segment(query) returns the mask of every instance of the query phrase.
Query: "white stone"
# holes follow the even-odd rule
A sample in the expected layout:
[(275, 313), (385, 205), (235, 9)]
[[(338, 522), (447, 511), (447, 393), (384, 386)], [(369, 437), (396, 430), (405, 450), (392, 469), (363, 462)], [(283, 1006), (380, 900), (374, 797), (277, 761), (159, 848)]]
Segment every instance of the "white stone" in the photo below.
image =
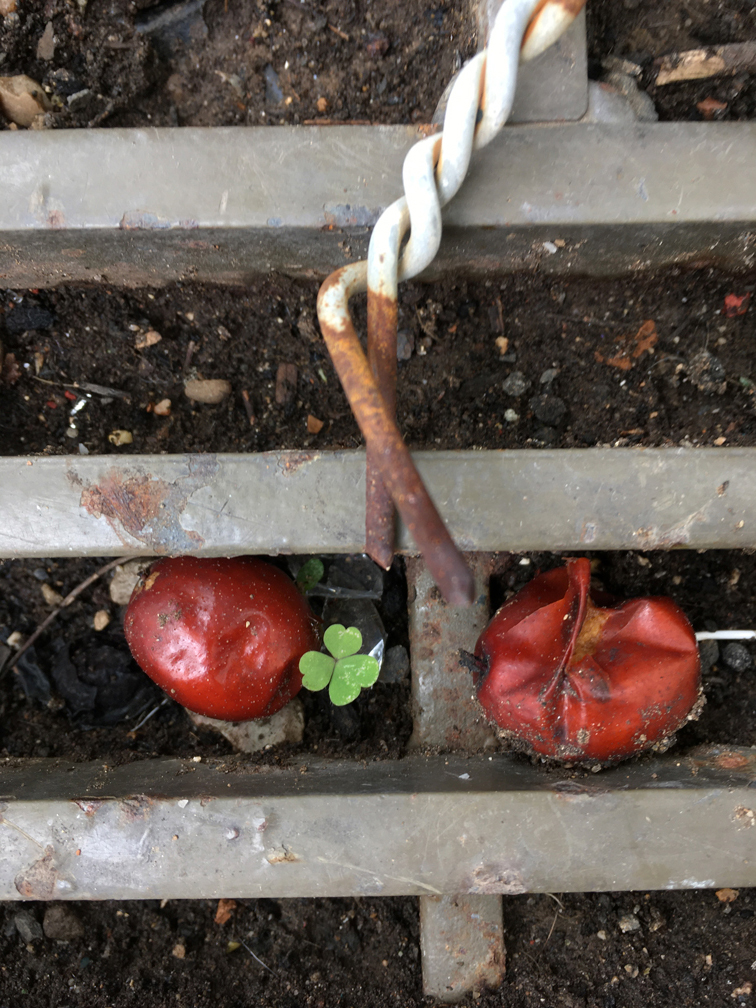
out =
[(295, 743), (302, 741), (304, 726), (304, 713), (302, 703), (298, 698), (294, 698), (282, 710), (270, 717), (243, 722), (231, 722), (209, 718), (187, 710), (190, 720), (199, 727), (214, 729), (226, 738), (238, 751), (252, 753), (260, 751), (270, 746), (286, 742)]

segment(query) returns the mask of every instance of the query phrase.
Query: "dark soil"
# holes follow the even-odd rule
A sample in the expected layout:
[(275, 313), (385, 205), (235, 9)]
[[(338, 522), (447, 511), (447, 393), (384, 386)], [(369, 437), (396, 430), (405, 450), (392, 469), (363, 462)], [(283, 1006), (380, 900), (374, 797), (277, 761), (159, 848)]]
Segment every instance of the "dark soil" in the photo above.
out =
[[(397, 4), (387, 0), (355, 5), (348, 0), (248, 2), (241, 0), (208, 0), (204, 5), (188, 2), (171, 5), (179, 13), (172, 25), (160, 28), (159, 15), (170, 5), (145, 2), (90, 0), (84, 11), (62, 0), (28, 4), (20, 0), (17, 14), (0, 23), (0, 52), (4, 51), (3, 74), (24, 73), (41, 82), (58, 100), (48, 122), (53, 128), (99, 125), (112, 127), (295, 124), (314, 119), (384, 123), (429, 122), (442, 91), (462, 62), (476, 51), (474, 32), (462, 9), (436, 0), (415, 4)], [(38, 59), (38, 42), (50, 22), (57, 41), (52, 59)]]
[[(239, 900), (227, 924), (214, 924), (217, 902), (208, 900), (83, 903), (65, 903), (68, 928), (81, 936), (64, 941), (41, 937), (27, 943), (13, 923), (19, 912), (31, 915), (38, 930), (47, 911), (61, 904), (0, 904), (0, 995), (6, 1005), (106, 1008), (136, 1005), (154, 1008), (175, 1004), (203, 1008), (221, 1003), (231, 1008), (329, 1008), (333, 1007), (412, 1008), (433, 1003), (422, 996), (417, 913), (414, 899)], [(749, 1005), (756, 937), (756, 895), (743, 889), (732, 904), (721, 903), (713, 891), (541, 895), (504, 898), (508, 972), (498, 992), (476, 992), (464, 1001), (465, 1008), (627, 1008)], [(624, 934), (619, 921), (635, 917), (638, 929)]]
[[(42, 83), (53, 101), (45, 122), (48, 128), (292, 124), (320, 121), (387, 123), (429, 122), (447, 81), (477, 47), (476, 28), (465, 7), (437, 0), (403, 5), (386, 0), (355, 4), (344, 0), (254, 0), (212, 0), (157, 4), (148, 0), (92, 0), (78, 5), (60, 0), (17, 0), (17, 10), (0, 20), (0, 73), (25, 74)], [(751, 40), (756, 29), (752, 0), (725, 0), (714, 5), (703, 0), (670, 0), (662, 8), (653, 0), (594, 0), (587, 5), (592, 76), (601, 77), (601, 59), (610, 54), (628, 57), (643, 68), (642, 86), (648, 90), (662, 119), (702, 119), (697, 103), (710, 97), (726, 104), (716, 118), (752, 119), (756, 105), (754, 78), (747, 73), (656, 88), (654, 61), (663, 54), (709, 45)], [(49, 23), (54, 39), (53, 52), (40, 43)]]
[[(754, 314), (722, 318), (725, 294), (749, 294), (754, 281), (705, 271), (603, 283), (514, 277), (500, 283), (403, 288), (401, 324), (413, 356), (400, 365), (400, 422), (412, 447), (530, 447), (602, 444), (754, 444)], [(253, 451), (289, 447), (355, 447), (361, 442), (313, 322), (314, 286), (277, 279), (240, 291), (187, 288), (128, 293), (78, 289), (6, 296), (0, 338), (8, 354), (3, 371), (0, 454)], [(28, 73), (48, 87), (54, 103), (47, 127), (272, 124), (318, 121), (427, 122), (452, 72), (477, 46), (471, 21), (447, 4), (244, 2), (212, 0), (181, 24), (184, 40), (147, 31), (156, 8), (143, 2), (18, 2), (18, 13), (0, 20), (0, 74)], [(67, 940), (38, 936), (47, 904), (0, 904), (0, 1005), (40, 1008), (190, 1005), (403, 1008), (430, 1003), (422, 997), (416, 900), (415, 899), (241, 900), (226, 925), (214, 924), (214, 901), (71, 903)], [(470, 996), (467, 1008), (654, 1008), (751, 1003), (756, 941), (754, 891), (744, 889), (730, 905), (708, 892), (520, 896), (505, 899), (509, 969), (501, 992)], [(746, 75), (655, 88), (654, 60), (666, 52), (754, 38), (756, 21), (751, 0), (668, 0), (589, 1), (590, 72), (598, 78), (606, 54), (626, 56), (643, 66), (643, 80), (662, 119), (701, 119), (697, 103), (710, 96), (727, 104), (720, 118), (749, 119), (756, 113), (754, 77)], [(10, 677), (0, 688), (0, 751), (13, 755), (128, 760), (162, 754), (227, 756), (228, 744), (189, 726), (176, 706), (166, 705), (136, 732), (139, 715), (107, 728), (71, 724), (68, 707), (29, 699)], [(696, 627), (752, 625), (754, 558), (739, 552), (602, 555), (598, 576), (617, 594), (668, 593), (684, 607)], [(402, 755), (410, 729), (407, 685), (380, 685), (339, 722), (317, 697), (308, 698), (306, 737), (299, 752), (340, 753), (367, 758)], [(706, 740), (751, 745), (756, 741), (756, 686), (752, 668), (739, 673), (717, 660), (704, 676), (708, 700), (701, 719), (681, 732), (680, 747)], [(39, 575), (64, 593), (96, 568), (98, 561), (37, 561), (0, 564), (0, 626), (28, 634), (47, 613)], [(61, 642), (84, 669), (125, 651), (118, 618), (97, 635), (91, 626), (95, 610), (111, 607), (105, 583), (84, 594), (40, 641), (34, 659), (47, 673)], [(221, 406), (193, 406), (182, 392), (185, 377), (226, 377), (234, 390)], [(498, 590), (503, 594), (558, 558), (534, 555), (530, 565), (513, 565)], [(281, 363), (297, 367), (295, 394), (276, 402), (276, 377)], [(81, 396), (77, 381), (106, 385), (130, 397)], [(37, 58), (37, 46), (49, 21), (56, 39), (52, 59)], [(637, 336), (647, 319), (656, 322), (657, 343), (633, 358), (649, 331)], [(133, 444), (116, 448), (107, 439), (115, 428), (132, 432)], [(518, 395), (502, 388), (514, 371), (530, 384)], [(134, 344), (151, 327), (162, 341), (139, 351)], [(307, 433), (307, 414), (326, 422), (318, 435)], [(640, 928), (623, 934), (619, 919), (635, 915)], [(259, 757), (280, 761), (297, 755), (291, 748)], [(171, 398), (170, 417), (148, 410)], [(243, 407), (242, 389), (250, 395), (254, 424)]]
[[(406, 286), (401, 293), (400, 330), (406, 359), (399, 364), (399, 422), (412, 448), (582, 447), (590, 445), (755, 444), (756, 308), (749, 308), (755, 278), (726, 276), (711, 269), (687, 272), (673, 269), (663, 274), (612, 280), (555, 280), (532, 274), (513, 275), (500, 281)], [(3, 415), (0, 419), (0, 454), (101, 454), (262, 451), (287, 448), (353, 448), (362, 442), (314, 319), (315, 283), (266, 278), (243, 290), (176, 286), (156, 291), (120, 291), (91, 287), (7, 295), (0, 303), (0, 338), (6, 351)], [(197, 377), (228, 379), (233, 391), (219, 406), (194, 404), (184, 393), (184, 380)], [(725, 316), (725, 297), (732, 293), (743, 299), (739, 315)], [(116, 447), (108, 440), (114, 430), (128, 430), (133, 442)], [(95, 383), (116, 393), (82, 392), (77, 383)], [(324, 423), (318, 434), (308, 433), (308, 416)], [(149, 331), (159, 334), (160, 341), (138, 350)], [(283, 365), (295, 366), (295, 380), (283, 382)], [(356, 316), (364, 332), (363, 311), (357, 306)]]

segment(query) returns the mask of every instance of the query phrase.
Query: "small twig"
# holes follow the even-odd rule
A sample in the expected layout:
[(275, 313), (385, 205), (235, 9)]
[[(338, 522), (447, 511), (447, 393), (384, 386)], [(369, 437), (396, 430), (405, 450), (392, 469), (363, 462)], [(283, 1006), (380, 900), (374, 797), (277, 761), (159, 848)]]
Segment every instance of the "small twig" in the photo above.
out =
[(557, 921), (560, 913), (560, 910), (557, 908), (551, 927), (546, 939), (543, 943), (539, 952), (543, 950), (549, 941), (553, 933)]
[(106, 119), (110, 116), (115, 109), (116, 103), (112, 100), (107, 103), (106, 107), (91, 120), (87, 124), (87, 128), (94, 128), (98, 126)]
[(130, 730), (132, 734), (137, 731), (159, 711), (161, 707), (165, 706), (169, 701), (170, 699), (167, 695), (162, 701), (145, 715), (140, 722)]
[(664, 56), (657, 62), (658, 70), (655, 84), (662, 85), (734, 74), (740, 71), (752, 72), (756, 67), (756, 41), (747, 41), (673, 53)]
[(258, 963), (265, 969), (275, 977), (278, 975), (260, 959), (242, 939), (241, 944)]
[(556, 895), (550, 892), (546, 892), (545, 895), (549, 896), (553, 900), (554, 900), (562, 912), (565, 910), (564, 904), (562, 903)]
[(650, 374), (653, 369), (657, 366), (667, 361), (672, 360), (676, 360), (685, 363), (685, 358), (675, 355), (667, 355), (654, 362), (648, 370), (647, 369), (646, 375)]
[(249, 394), (247, 390), (243, 389), (241, 393), (245, 410), (250, 426), (255, 426), (255, 417), (253, 412)]
[(600, 320), (588, 317), (578, 317), (550, 312), (545, 313), (548, 317), (574, 323), (600, 326), (604, 327), (625, 328), (631, 325), (629, 322), (618, 322), (606, 320)]
[(192, 357), (196, 348), (196, 344), (194, 340), (190, 340), (188, 344), (184, 364), (184, 372), (188, 372), (191, 362)]
[(332, 32), (345, 41), (349, 41), (350, 39), (349, 35), (340, 30), (339, 28), (329, 23), (328, 27)]
[(84, 382), (80, 383), (61, 383), (48, 380), (32, 375), (31, 377), (36, 381), (51, 386), (81, 390), (97, 394), (106, 397), (113, 397), (120, 398), (127, 402), (131, 403), (131, 396), (125, 392), (96, 384)]
[(102, 576), (115, 567), (133, 558), (127, 557), (121, 557), (107, 563), (75, 587), (45, 619), (37, 628), (19, 650), (14, 657), (8, 658), (5, 664), (0, 670), (0, 676), (9, 668), (14, 669), (22, 657), (50, 625), (64, 608), (68, 607), (87, 588)]

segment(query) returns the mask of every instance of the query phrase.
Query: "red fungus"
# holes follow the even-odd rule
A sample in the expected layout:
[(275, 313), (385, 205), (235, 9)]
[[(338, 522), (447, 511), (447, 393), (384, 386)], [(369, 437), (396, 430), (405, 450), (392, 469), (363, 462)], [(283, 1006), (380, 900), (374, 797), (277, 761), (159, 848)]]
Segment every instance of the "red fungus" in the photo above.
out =
[(204, 558), (182, 557), (158, 560), (144, 576), (130, 600), (124, 622), (127, 641), (137, 664), (169, 695), (190, 710), (214, 718), (237, 721), (268, 717), (282, 708), (301, 689), (300, 658), (306, 651), (319, 648), (315, 619), (301, 593), (281, 570), (254, 558)]
[(498, 726), (504, 736), (521, 740), (537, 753), (562, 760), (613, 762), (655, 746), (662, 747), (670, 736), (697, 712), (701, 697), (698, 646), (692, 629), (682, 610), (668, 597), (636, 598), (612, 607), (599, 607), (591, 596), (589, 559), (569, 559), (566, 565), (538, 576), (500, 608), (477, 642), (476, 655), (482, 664), (477, 683), (478, 698), (490, 720)]

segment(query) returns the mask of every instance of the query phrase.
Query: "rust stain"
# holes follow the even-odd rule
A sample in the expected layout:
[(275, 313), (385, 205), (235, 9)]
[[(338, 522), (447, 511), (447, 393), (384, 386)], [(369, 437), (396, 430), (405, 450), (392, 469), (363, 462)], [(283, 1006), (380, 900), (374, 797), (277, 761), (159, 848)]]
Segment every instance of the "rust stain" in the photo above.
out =
[(66, 220), (64, 212), (58, 209), (52, 209), (48, 211), (47, 218), (47, 223), (50, 228), (57, 229), (64, 228), (66, 225)]
[(205, 542), (198, 532), (182, 528), (180, 517), (193, 493), (210, 483), (218, 470), (218, 463), (214, 455), (189, 456), (187, 466), (188, 472), (171, 483), (157, 477), (139, 467), (129, 468), (111, 467), (96, 483), (86, 484), (72, 466), (67, 475), (72, 486), (81, 487), (80, 506), (96, 519), (105, 518), (125, 546), (131, 546), (133, 538), (143, 543), (155, 554), (178, 554), (198, 551)]
[(749, 761), (744, 755), (731, 752), (726, 752), (715, 757), (714, 764), (721, 769), (746, 769), (749, 765)]
[(427, 137), (435, 134), (441, 130), (441, 124), (420, 124), (416, 126), (418, 134), (421, 138), (427, 138)]
[(753, 810), (744, 806), (736, 806), (733, 812), (733, 821), (739, 825), (739, 828), (752, 828), (756, 823), (756, 815)]
[(73, 801), (84, 813), (88, 817), (93, 816), (104, 802), (102, 799), (83, 799), (74, 799)]
[(269, 850), (266, 854), (266, 860), (272, 865), (283, 863), (297, 862), (301, 860), (300, 857), (284, 845), (280, 847)]
[(316, 460), (320, 456), (320, 452), (292, 451), (283, 453), (278, 456), (277, 468), (286, 476), (294, 475), (302, 467)]
[(61, 877), (54, 863), (54, 848), (48, 845), (45, 849), (44, 855), (36, 860), (27, 868), (21, 871), (16, 877), (14, 881), (15, 886), (20, 895), (28, 899), (49, 900), (55, 896), (57, 883)]
[(145, 795), (134, 795), (119, 802), (121, 811), (125, 820), (130, 822), (146, 820), (149, 816), (155, 803), (153, 799)]
[(380, 211), (363, 206), (355, 206), (347, 204), (336, 204), (323, 211), (323, 220), (325, 225), (333, 228), (356, 227), (373, 227), (380, 215)]
[(523, 46), (529, 39), (533, 32), (538, 31), (538, 23), (543, 13), (546, 9), (563, 9), (565, 16), (565, 25), (575, 18), (580, 12), (585, 4), (586, 0), (541, 0), (530, 19), (523, 37)]
[(484, 864), (475, 868), (463, 885), (463, 891), (474, 894), (497, 895), (519, 895), (528, 891), (519, 872), (506, 866)]

